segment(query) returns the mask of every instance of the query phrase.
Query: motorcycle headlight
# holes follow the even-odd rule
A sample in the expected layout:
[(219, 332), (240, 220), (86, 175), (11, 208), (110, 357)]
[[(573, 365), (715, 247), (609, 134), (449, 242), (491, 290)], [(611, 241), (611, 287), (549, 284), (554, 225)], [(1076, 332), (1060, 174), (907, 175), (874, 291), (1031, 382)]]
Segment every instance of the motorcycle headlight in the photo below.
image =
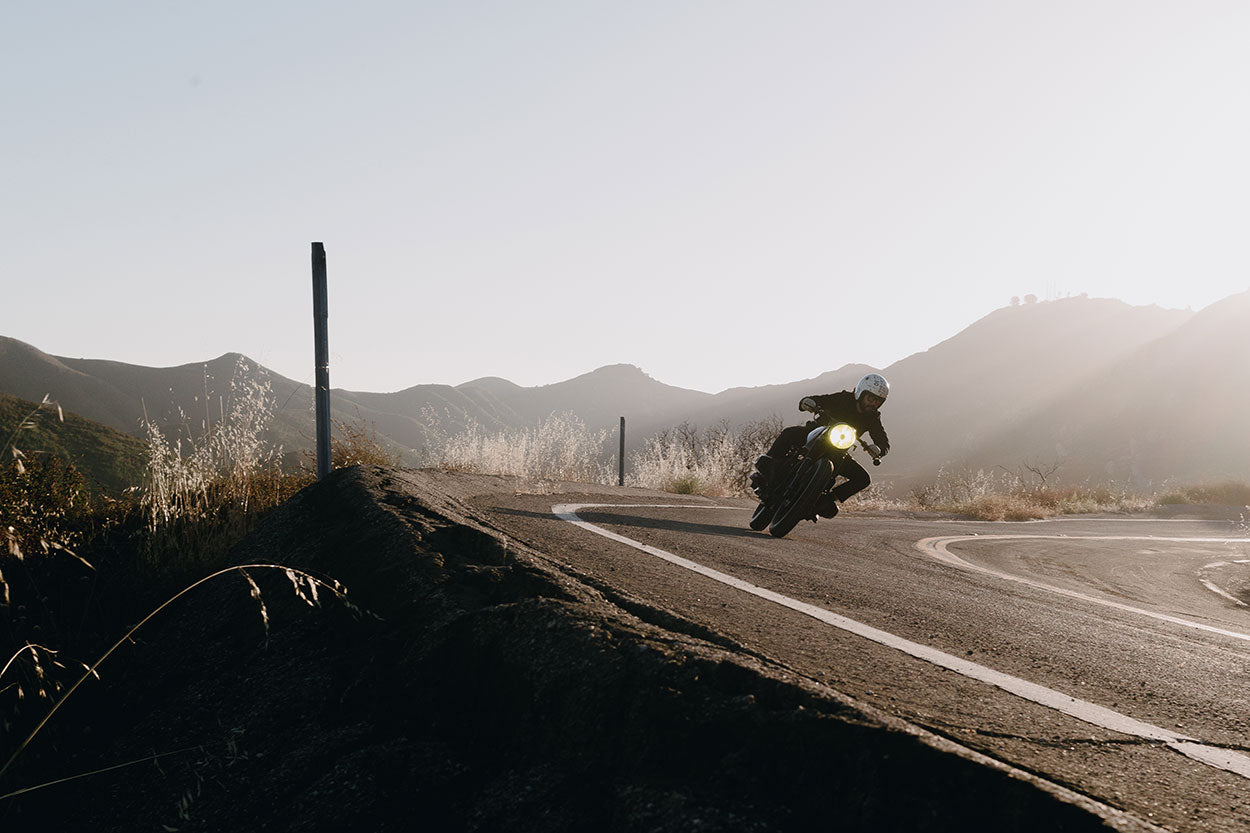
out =
[(839, 423), (831, 427), (828, 432), (828, 436), (832, 444), (843, 451), (849, 449), (854, 445), (858, 438), (855, 429), (848, 425), (843, 423)]

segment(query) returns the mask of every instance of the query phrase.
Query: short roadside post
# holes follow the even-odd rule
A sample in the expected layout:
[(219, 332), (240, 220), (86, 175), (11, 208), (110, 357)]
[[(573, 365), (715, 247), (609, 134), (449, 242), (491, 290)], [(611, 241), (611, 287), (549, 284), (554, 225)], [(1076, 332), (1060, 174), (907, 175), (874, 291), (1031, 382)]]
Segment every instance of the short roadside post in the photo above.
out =
[(328, 333), (328, 300), (326, 254), (323, 243), (315, 241), (312, 245), (312, 265), (315, 353), (315, 398), (317, 477), (321, 480), (330, 473), (331, 465), (329, 368)]
[(620, 419), (619, 442), (619, 451), (618, 460), (619, 464), (618, 485), (624, 487), (625, 461), (624, 463), (625, 447), (625, 417), (621, 415)]

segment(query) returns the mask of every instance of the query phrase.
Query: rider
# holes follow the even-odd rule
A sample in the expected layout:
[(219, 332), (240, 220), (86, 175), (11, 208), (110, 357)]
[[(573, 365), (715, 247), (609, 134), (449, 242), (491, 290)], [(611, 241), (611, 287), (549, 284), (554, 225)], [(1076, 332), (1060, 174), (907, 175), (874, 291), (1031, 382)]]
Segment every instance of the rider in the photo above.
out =
[[(871, 372), (860, 379), (853, 392), (846, 390), (831, 394), (803, 397), (798, 409), (816, 414), (817, 418), (804, 424), (783, 429), (768, 451), (755, 462), (759, 475), (752, 475), (753, 484), (757, 485), (772, 474), (777, 461), (804, 444), (809, 433), (819, 425), (849, 424), (861, 434), (869, 433), (875, 443), (866, 448), (875, 459), (888, 454), (890, 443), (880, 421), (879, 409), (889, 395), (889, 384), (881, 375)], [(840, 471), (848, 479), (823, 497), (818, 507), (818, 514), (831, 519), (838, 513), (838, 501), (843, 502), (869, 485), (871, 480), (866, 470), (849, 456)]]

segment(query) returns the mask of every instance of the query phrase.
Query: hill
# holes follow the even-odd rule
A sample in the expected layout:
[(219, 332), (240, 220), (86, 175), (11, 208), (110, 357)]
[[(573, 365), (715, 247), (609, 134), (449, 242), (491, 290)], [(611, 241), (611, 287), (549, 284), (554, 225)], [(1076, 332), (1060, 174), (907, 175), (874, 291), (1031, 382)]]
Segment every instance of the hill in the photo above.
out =
[[(891, 470), (902, 480), (915, 481), (931, 477), (940, 467), (978, 466), (1018, 468), (1023, 458), (1036, 454), (1035, 443), (988, 445), (988, 438), (1008, 435), (1026, 439), (1026, 434), (1010, 430), (1027, 422), (1038, 409), (1084, 388), (1138, 350), (1170, 334), (1192, 317), (1193, 313), (1156, 307), (1134, 307), (1117, 300), (1077, 297), (998, 309), (933, 348), (906, 358), (884, 369), (893, 391), (884, 419), (892, 437), (898, 434), (897, 454), (890, 457)], [(1123, 380), (1130, 386), (1151, 384), (1151, 379), (1133, 374)]]
[[(893, 386), (883, 417), (894, 451), (878, 476), (902, 489), (930, 480), (943, 468), (977, 467), (1019, 470), (1024, 464), (1056, 465), (1060, 481), (1107, 480), (1139, 486), (1169, 479), (1197, 482), (1222, 478), (1247, 479), (1250, 447), (1239, 430), (1250, 418), (1250, 369), (1242, 335), (1250, 326), (1250, 293), (1241, 293), (1196, 313), (1083, 297), (1011, 306), (994, 311), (933, 347), (881, 369)], [(649, 434), (684, 423), (706, 428), (725, 420), (738, 426), (778, 416), (790, 425), (803, 421), (796, 404), (802, 396), (848, 389), (872, 366), (850, 362), (814, 378), (710, 394), (666, 385), (631, 364), (610, 365), (559, 383), (527, 388), (493, 376), (454, 386), (422, 383), (390, 394), (332, 390), (332, 417), (341, 422), (375, 427), (382, 442), (406, 464), (421, 464), (443, 439), (475, 424), (489, 432), (531, 427), (553, 413), (572, 412), (594, 430), (615, 430), (619, 417), (626, 416), (628, 449), (637, 449)], [(164, 426), (194, 431), (220, 418), (241, 393), (267, 386), (276, 408), (268, 439), (292, 452), (313, 447), (312, 388), (268, 371), (238, 353), (173, 368), (148, 368), (106, 361), (54, 357), (13, 339), (0, 338), (0, 391), (38, 401), (46, 392), (83, 417), (135, 434), (145, 412)], [(1172, 440), (1178, 430), (1202, 441)], [(853, 346), (837, 348), (850, 359)]]
[(673, 414), (691, 412), (712, 399), (710, 394), (670, 386), (657, 381), (632, 364), (618, 364), (603, 367), (563, 382), (530, 388), (516, 387), (500, 398), (527, 424), (538, 422), (553, 413), (573, 412), (591, 427), (603, 427), (614, 424), (622, 414), (641, 422), (670, 419)]
[(1062, 464), (1059, 473), (1069, 480), (1110, 480), (1137, 486), (1174, 480), (1186, 482), (1250, 479), (1250, 446), (1244, 430), (1250, 416), (1250, 351), (1246, 348), (1250, 319), (1250, 291), (1227, 298), (1198, 312), (1167, 334), (1119, 355), (1115, 361), (1056, 390), (1021, 419), (987, 438), (970, 456), (979, 463), (1013, 454)]

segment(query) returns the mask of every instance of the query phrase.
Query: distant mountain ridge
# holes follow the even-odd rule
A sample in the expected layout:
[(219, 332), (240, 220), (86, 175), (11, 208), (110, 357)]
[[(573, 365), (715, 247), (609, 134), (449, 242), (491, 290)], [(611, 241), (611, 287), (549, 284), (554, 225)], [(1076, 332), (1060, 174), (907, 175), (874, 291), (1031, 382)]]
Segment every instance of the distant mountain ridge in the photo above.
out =
[(1010, 454), (1064, 460), (1067, 477), (1124, 482), (1161, 482), (1171, 478), (1182, 480), (1250, 480), (1250, 349), (1250, 291), (1231, 296), (1198, 312), (1162, 336), (1140, 344), (1058, 391), (1020, 420), (987, 437), (978, 449), (976, 459), (982, 462)]
[[(1042, 409), (1052, 410), (1055, 400), (1080, 403), (1102, 398), (1093, 380), (1143, 347), (1170, 334), (1192, 317), (1193, 312), (1132, 306), (1113, 300), (1076, 297), (1047, 302), (1006, 307), (996, 310), (941, 344), (892, 364), (885, 372), (895, 391), (890, 400), (888, 430), (899, 432), (917, 447), (908, 453), (909, 468), (926, 473), (942, 467), (1003, 467), (1015, 470), (1026, 460), (1052, 462), (1066, 455), (1055, 443), (1041, 444), (1015, 427), (1029, 422)], [(985, 450), (990, 437), (1015, 438), (993, 455)], [(1140, 378), (1131, 369), (1126, 376)]]
[[(879, 473), (902, 488), (931, 479), (943, 467), (1019, 468), (1030, 461), (1058, 465), (1059, 480), (1113, 480), (1127, 485), (1232, 478), (1250, 480), (1250, 444), (1241, 429), (1250, 419), (1250, 352), (1240, 347), (1250, 326), (1250, 291), (1229, 297), (1198, 312), (1134, 306), (1115, 300), (1080, 297), (1000, 308), (935, 346), (882, 368), (893, 390), (882, 416), (895, 450)], [(610, 365), (559, 383), (527, 388), (497, 377), (484, 377), (457, 386), (422, 384), (389, 394), (332, 390), (332, 417), (345, 422), (370, 424), (410, 464), (441, 438), (475, 424), (488, 431), (527, 427), (561, 411), (576, 414), (592, 429), (615, 429), (620, 416), (626, 416), (629, 445), (635, 448), (648, 434), (683, 423), (706, 427), (725, 420), (734, 425), (779, 415), (788, 425), (803, 421), (796, 404), (802, 396), (851, 388), (870, 365), (849, 363), (811, 379), (707, 393), (665, 385), (631, 364)], [(312, 390), (308, 386), (270, 372), (238, 353), (173, 368), (150, 368), (107, 361), (55, 357), (11, 338), (0, 337), (0, 392), (37, 401), (48, 393), (68, 410), (121, 431), (137, 435), (143, 414), (166, 425), (211, 420), (225, 408), (237, 367), (250, 378), (267, 379), (278, 404), (270, 437), (290, 451), (313, 446)], [(1172, 440), (1163, 425), (1183, 425), (1194, 437), (1216, 438), (1205, 447)]]

